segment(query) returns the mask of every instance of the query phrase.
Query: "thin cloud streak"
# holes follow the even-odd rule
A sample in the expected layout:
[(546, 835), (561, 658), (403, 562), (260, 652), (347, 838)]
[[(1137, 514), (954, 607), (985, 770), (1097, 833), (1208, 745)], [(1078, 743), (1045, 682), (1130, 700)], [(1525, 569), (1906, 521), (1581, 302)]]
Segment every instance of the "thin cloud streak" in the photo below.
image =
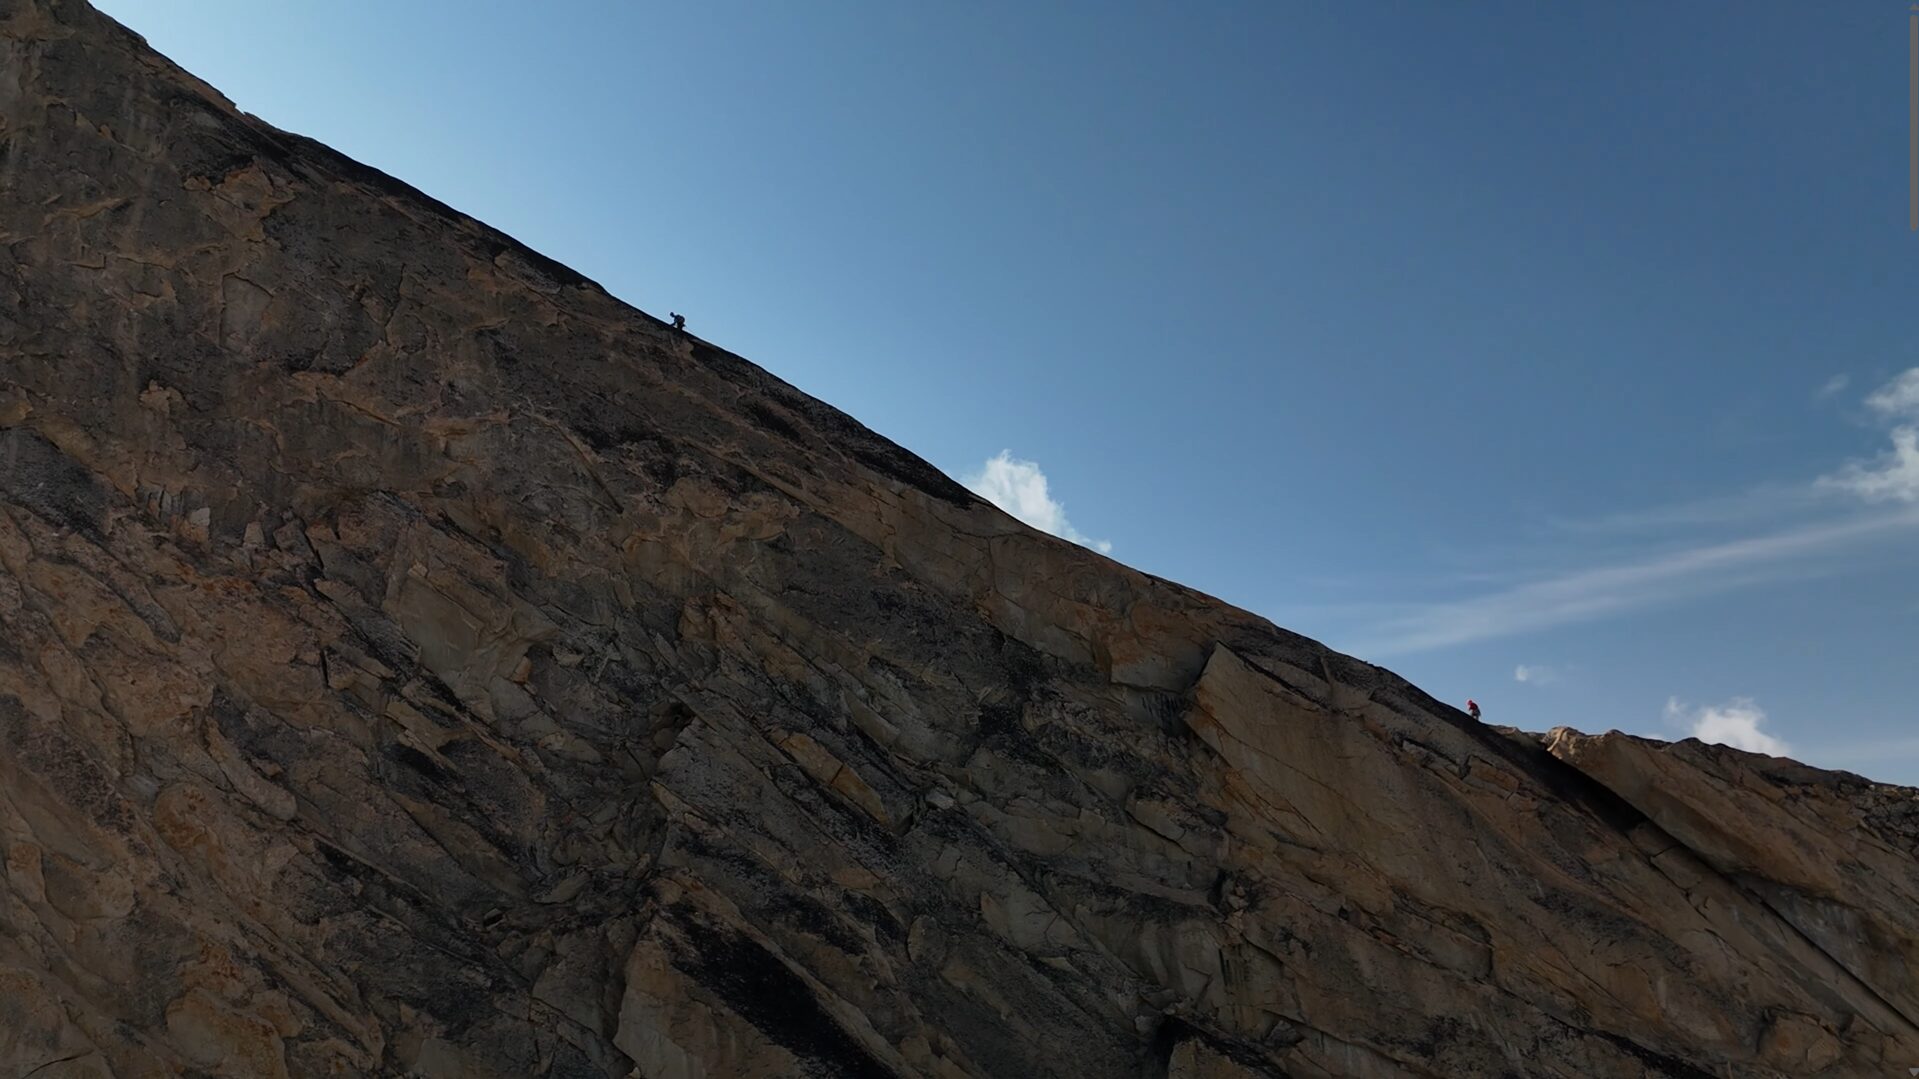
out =
[(1345, 650), (1370, 658), (1407, 654), (1609, 616), (1690, 596), (1808, 572), (1789, 563), (1896, 529), (1919, 525), (1919, 512), (1903, 512), (1838, 523), (1802, 527), (1753, 538), (1696, 547), (1638, 561), (1581, 570), (1468, 599), (1426, 605), (1363, 630), (1356, 646)]
[(1802, 484), (1760, 486), (1741, 493), (1584, 518), (1550, 517), (1548, 527), (1561, 534), (1596, 537), (1666, 532), (1678, 529), (1757, 524), (1763, 520), (1779, 521), (1783, 518), (1829, 508), (1842, 496), (1814, 485)]

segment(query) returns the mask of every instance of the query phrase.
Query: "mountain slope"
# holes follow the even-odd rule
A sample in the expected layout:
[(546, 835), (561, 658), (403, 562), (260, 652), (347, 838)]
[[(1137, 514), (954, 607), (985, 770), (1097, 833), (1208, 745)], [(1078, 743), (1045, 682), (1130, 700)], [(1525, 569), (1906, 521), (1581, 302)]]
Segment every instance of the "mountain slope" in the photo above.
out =
[(1867, 1075), (1919, 1064), (1919, 793), (1715, 747), (1482, 727), (1393, 676), (1201, 595), (1023, 527), (845, 416), (392, 179), (250, 117), (75, 0), (0, 0), (0, 1066), (21, 1075), (964, 1076)]

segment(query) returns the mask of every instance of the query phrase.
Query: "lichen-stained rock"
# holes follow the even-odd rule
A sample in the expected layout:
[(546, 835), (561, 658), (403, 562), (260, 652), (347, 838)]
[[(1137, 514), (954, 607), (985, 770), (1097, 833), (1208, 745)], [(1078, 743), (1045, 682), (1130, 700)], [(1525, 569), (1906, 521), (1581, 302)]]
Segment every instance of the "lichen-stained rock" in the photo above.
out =
[(1480, 727), (1390, 675), (1200, 595), (1019, 526), (919, 460), (753, 366), (619, 303), (590, 282), (377, 172), (246, 116), (78, 0), (0, 0), (0, 1073), (24, 1075), (829, 1076), (1864, 1076), (1919, 1065), (1914, 793), (1717, 749)]

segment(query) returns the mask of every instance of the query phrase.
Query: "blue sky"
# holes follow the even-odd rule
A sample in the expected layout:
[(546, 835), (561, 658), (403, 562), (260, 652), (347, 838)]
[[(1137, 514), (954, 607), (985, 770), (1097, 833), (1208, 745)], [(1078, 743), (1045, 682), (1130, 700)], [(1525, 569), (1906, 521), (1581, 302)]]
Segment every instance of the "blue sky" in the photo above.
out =
[(100, 5), (253, 113), (336, 146), (580, 269), (626, 300), (749, 357), (1055, 530), (1392, 668), (1455, 704), (1474, 696), (1494, 722), (1724, 739), (1890, 780), (1919, 784), (1919, 448), (1919, 374), (1919, 236), (1907, 230), (1904, 4), (1250, 4), (522, 3), (261, 5), (230, 0), (106, 0)]

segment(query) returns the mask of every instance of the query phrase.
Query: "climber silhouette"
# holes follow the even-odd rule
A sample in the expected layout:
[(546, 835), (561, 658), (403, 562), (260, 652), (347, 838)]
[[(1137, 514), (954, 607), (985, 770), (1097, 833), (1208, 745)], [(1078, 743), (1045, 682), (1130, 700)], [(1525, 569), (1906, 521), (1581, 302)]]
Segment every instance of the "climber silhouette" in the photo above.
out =
[(1469, 699), (1466, 703), (1467, 710), (1472, 719), (1476, 721), (1480, 720), (1481, 716), (1480, 708), (1474, 700)]
[(685, 331), (685, 317), (676, 313), (669, 312), (673, 328), (678, 331)]

